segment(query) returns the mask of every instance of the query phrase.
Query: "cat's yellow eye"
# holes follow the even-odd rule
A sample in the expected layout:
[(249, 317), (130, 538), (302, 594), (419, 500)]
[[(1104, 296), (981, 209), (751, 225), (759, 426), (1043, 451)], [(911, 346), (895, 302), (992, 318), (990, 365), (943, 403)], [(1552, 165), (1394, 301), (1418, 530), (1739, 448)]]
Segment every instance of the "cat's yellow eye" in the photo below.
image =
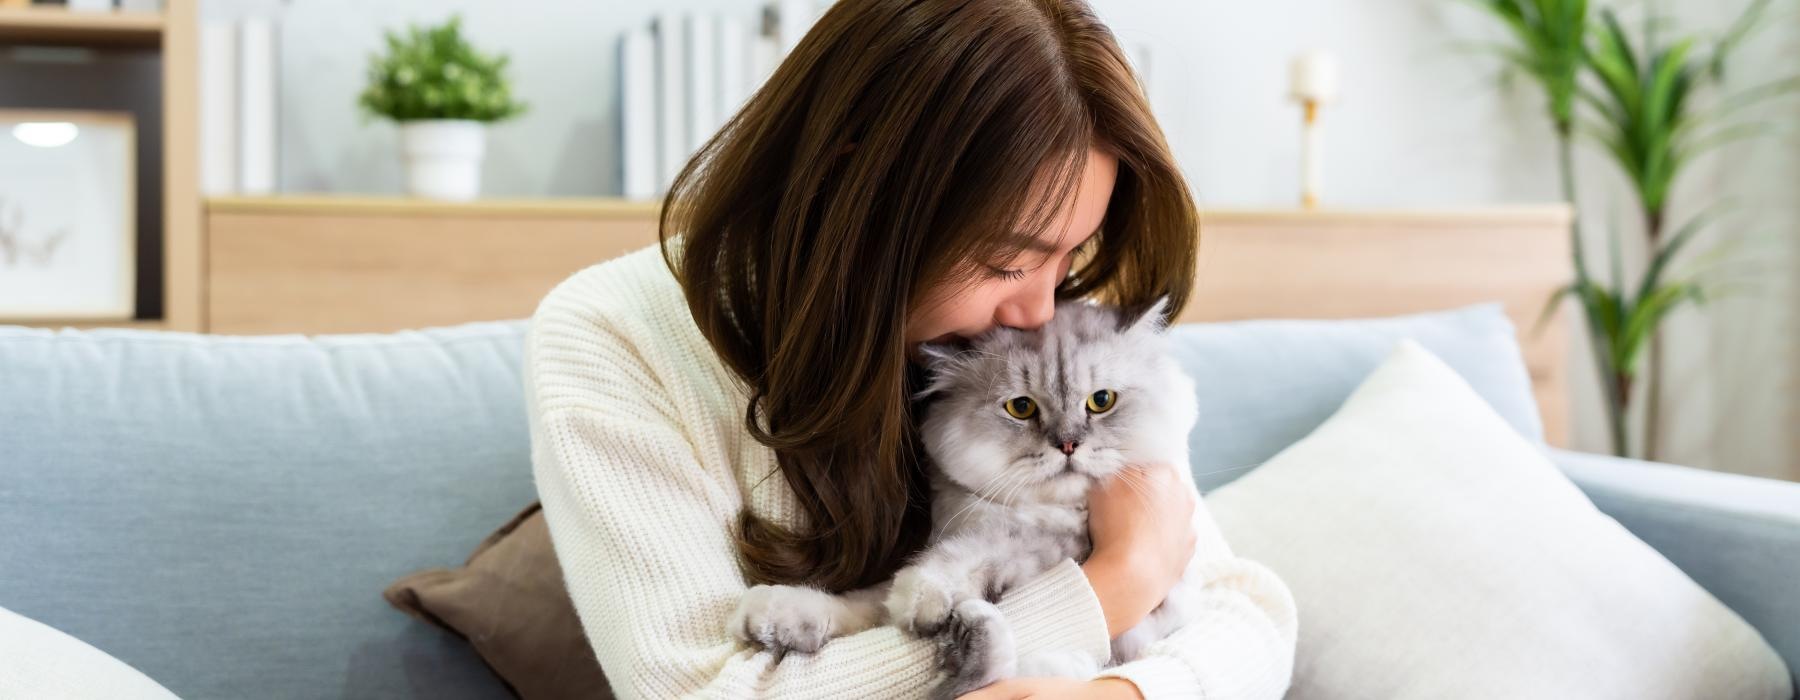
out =
[(1116, 392), (1104, 389), (1095, 392), (1087, 398), (1086, 405), (1089, 412), (1096, 414), (1104, 413), (1110, 410), (1116, 405), (1118, 397)]
[(1037, 408), (1035, 401), (1028, 397), (1021, 396), (1006, 401), (1003, 405), (1007, 413), (1014, 418), (1022, 420), (1029, 419), (1035, 415)]

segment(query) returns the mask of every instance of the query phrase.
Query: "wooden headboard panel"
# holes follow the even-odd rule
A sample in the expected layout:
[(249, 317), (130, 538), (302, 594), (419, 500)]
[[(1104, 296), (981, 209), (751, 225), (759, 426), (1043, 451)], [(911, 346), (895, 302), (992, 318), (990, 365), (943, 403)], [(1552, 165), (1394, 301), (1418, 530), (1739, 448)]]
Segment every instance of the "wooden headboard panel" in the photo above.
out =
[(1469, 210), (1419, 211), (1204, 211), (1196, 293), (1178, 322), (1263, 318), (1346, 318), (1395, 315), (1444, 309), (1486, 301), (1500, 301), (1516, 329), (1544, 423), (1547, 441), (1560, 447), (1568, 445), (1567, 331), (1561, 320), (1547, 324), (1540, 336), (1531, 333), (1540, 311), (1557, 288), (1572, 279), (1568, 230), (1570, 215), (1566, 206), (1552, 206)]
[[(487, 200), (459, 203), (378, 197), (285, 195), (209, 199), (205, 227), (204, 330), (232, 334), (374, 332), (529, 316), (549, 288), (583, 267), (655, 241), (657, 204), (613, 199)], [(1259, 318), (1347, 318), (1415, 313), (1492, 300), (1502, 302), (1518, 330), (1550, 443), (1565, 446), (1568, 434), (1563, 323), (1551, 324), (1540, 338), (1525, 337), (1551, 291), (1570, 278), (1566, 207), (1551, 206), (1429, 211), (1204, 211), (1197, 291), (1178, 321), (1208, 321)]]

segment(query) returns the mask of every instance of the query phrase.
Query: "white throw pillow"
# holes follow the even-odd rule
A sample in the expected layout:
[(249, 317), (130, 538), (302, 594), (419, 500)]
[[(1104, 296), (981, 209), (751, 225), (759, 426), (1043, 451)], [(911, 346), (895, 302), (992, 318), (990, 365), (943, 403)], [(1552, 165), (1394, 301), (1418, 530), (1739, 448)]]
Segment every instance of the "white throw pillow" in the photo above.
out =
[(74, 700), (179, 700), (175, 695), (129, 665), (82, 641), (42, 623), (0, 607), (0, 698)]
[(1649, 546), (1592, 505), (1541, 450), (1520, 437), (1457, 373), (1413, 340), (1403, 340), (1327, 422), (1246, 476), (1206, 496), (1207, 504), (1236, 554), (1263, 562), (1288, 582), (1299, 606), (1299, 643), (1290, 698), (1631, 698), (1791, 698), (1790, 676), (1779, 656), (1753, 628)]

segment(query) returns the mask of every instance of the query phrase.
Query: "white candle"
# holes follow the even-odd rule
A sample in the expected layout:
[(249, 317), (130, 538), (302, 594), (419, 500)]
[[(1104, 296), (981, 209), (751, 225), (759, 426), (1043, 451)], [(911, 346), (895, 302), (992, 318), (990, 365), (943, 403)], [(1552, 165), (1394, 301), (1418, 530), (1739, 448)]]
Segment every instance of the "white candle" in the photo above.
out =
[(1337, 70), (1335, 61), (1330, 54), (1321, 50), (1309, 50), (1295, 57), (1290, 65), (1290, 96), (1303, 106), (1301, 162), (1301, 202), (1304, 207), (1311, 208), (1317, 205), (1320, 186), (1320, 141), (1317, 122), (1320, 105), (1334, 99), (1337, 93)]
[(1304, 102), (1322, 102), (1332, 100), (1337, 94), (1337, 69), (1333, 55), (1321, 50), (1309, 50), (1295, 57), (1290, 66), (1290, 94), (1294, 99)]

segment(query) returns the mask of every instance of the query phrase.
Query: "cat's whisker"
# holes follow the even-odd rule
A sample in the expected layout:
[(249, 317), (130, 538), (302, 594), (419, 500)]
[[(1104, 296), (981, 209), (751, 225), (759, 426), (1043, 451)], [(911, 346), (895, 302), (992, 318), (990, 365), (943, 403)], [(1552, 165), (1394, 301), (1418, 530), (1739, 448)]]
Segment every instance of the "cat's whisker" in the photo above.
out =
[(973, 492), (977, 496), (985, 497), (991, 490), (995, 483), (1008, 476), (1008, 470), (1003, 470), (988, 479), (980, 488)]
[(1024, 490), (1024, 488), (1030, 481), (1029, 476), (1029, 472), (1022, 470), (1017, 471), (1019, 478), (1015, 480), (1012, 486), (1006, 493), (1004, 497), (1003, 504), (1008, 507), (1012, 507), (1012, 498), (1020, 492)]
[(1151, 495), (1148, 486), (1140, 475), (1136, 472), (1132, 470), (1126, 470), (1119, 473), (1119, 477), (1122, 483), (1123, 483), (1141, 497), (1149, 499)]
[(979, 500), (972, 500), (955, 514), (948, 518), (943, 525), (937, 527), (941, 530), (948, 531), (961, 517), (970, 511)]
[(975, 498), (969, 501), (964, 507), (947, 519), (941, 529), (947, 529), (961, 517), (966, 514), (983, 499), (987, 499), (991, 488), (995, 483), (1009, 476), (1009, 470), (1003, 470), (991, 477), (978, 489), (971, 493)]
[(1013, 491), (1020, 487), (1025, 481), (1025, 471), (1010, 471), (1016, 478), (1010, 479), (1006, 486), (999, 495), (998, 502), (1005, 507), (1010, 507)]
[[(988, 490), (984, 487), (984, 493), (978, 493), (955, 514), (948, 518), (941, 529), (947, 530), (951, 528), (957, 520), (970, 513), (974, 507), (985, 501), (991, 501), (992, 499), (985, 491)], [(996, 476), (995, 481), (1007, 475), (1003, 472), (1002, 474)]]
[(995, 481), (1005, 479), (1000, 488), (991, 490), (984, 486), (983, 493), (976, 494), (976, 498), (971, 500), (945, 523), (942, 529), (947, 530), (951, 528), (957, 520), (970, 513), (974, 507), (983, 501), (994, 502), (1002, 502), (998, 496), (1011, 487), (1011, 479), (1018, 474), (1011, 470), (1005, 470), (988, 481), (990, 485)]

